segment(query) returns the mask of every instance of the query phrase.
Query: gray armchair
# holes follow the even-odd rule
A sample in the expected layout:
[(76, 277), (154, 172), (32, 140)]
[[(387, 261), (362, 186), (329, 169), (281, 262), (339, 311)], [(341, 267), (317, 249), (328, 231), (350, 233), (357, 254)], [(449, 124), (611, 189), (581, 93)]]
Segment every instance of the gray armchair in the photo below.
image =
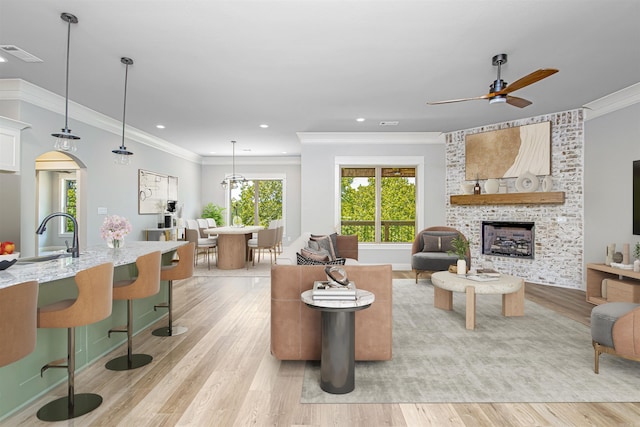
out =
[[(466, 237), (455, 228), (443, 226), (435, 226), (424, 229), (417, 234), (412, 246), (412, 257), (411, 262), (412, 270), (416, 272), (416, 283), (421, 272), (432, 271), (447, 271), (450, 265), (455, 265), (458, 259), (457, 255), (447, 253), (452, 249), (450, 241), (458, 235), (466, 240)], [(470, 252), (467, 251), (466, 260), (468, 269), (471, 263)]]

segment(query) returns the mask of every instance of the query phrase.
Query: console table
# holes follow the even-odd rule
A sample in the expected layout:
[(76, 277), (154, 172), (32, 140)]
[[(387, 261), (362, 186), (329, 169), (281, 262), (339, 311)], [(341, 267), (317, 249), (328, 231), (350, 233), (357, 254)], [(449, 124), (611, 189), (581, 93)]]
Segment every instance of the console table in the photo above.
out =
[[(604, 264), (590, 263), (587, 264), (586, 287), (586, 298), (587, 302), (596, 305), (602, 304), (608, 302), (627, 302), (640, 303), (640, 272), (636, 272), (612, 267)], [(607, 280), (607, 294), (605, 298), (603, 295), (602, 284), (605, 279)]]

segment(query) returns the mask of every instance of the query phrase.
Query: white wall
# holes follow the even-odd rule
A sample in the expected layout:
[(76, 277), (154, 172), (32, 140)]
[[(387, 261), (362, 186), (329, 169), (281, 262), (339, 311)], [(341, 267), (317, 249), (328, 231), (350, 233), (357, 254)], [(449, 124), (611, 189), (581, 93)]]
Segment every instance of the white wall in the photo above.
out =
[(636, 242), (640, 241), (640, 236), (634, 236), (632, 228), (632, 164), (633, 160), (640, 160), (640, 104), (635, 104), (623, 109), (585, 121), (585, 263), (603, 263), (605, 259), (605, 249), (608, 244), (615, 243), (617, 251), (621, 251), (623, 243), (631, 243), (631, 253)]
[[(424, 182), (418, 184), (424, 187), (424, 203), (422, 207), (424, 227), (443, 224), (445, 219), (444, 189), (445, 175), (444, 147), (443, 143), (421, 144), (349, 144), (303, 143), (301, 154), (301, 181), (302, 189), (301, 232), (328, 233), (334, 232), (339, 219), (335, 216), (336, 204), (336, 180), (335, 157), (360, 156), (366, 157), (379, 156), (383, 157), (400, 156), (418, 156), (424, 158)], [(396, 269), (410, 269), (410, 254), (411, 244), (392, 244), (378, 245), (361, 243), (359, 247), (359, 259), (361, 263), (392, 263)]]

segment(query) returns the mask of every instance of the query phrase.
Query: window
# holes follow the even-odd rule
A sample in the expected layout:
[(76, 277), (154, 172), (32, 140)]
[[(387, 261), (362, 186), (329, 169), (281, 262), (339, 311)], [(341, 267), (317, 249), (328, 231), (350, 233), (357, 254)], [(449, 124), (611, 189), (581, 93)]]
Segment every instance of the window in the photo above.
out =
[(271, 220), (279, 219), (283, 218), (283, 180), (279, 179), (255, 179), (248, 181), (237, 188), (231, 190), (230, 194), (231, 200), (231, 218), (239, 215), (244, 225), (259, 225), (268, 227)]
[[(77, 181), (74, 179), (61, 179), (61, 185), (62, 189), (61, 194), (61, 211), (67, 213), (77, 219), (76, 213), (77, 189)], [(73, 233), (73, 222), (69, 219), (65, 217), (61, 217), (61, 229), (63, 233)]]
[(342, 234), (358, 234), (360, 242), (386, 243), (391, 242), (414, 242), (416, 226), (416, 166), (367, 166), (349, 167), (343, 166), (340, 168), (341, 184), (340, 221)]

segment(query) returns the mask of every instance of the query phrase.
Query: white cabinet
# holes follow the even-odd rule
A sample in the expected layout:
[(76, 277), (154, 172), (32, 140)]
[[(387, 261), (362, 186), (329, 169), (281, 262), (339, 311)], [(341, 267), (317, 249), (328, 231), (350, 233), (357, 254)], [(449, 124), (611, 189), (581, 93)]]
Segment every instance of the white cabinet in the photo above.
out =
[(0, 116), (0, 171), (13, 172), (19, 172), (20, 168), (20, 138), (22, 129), (29, 127), (31, 126), (26, 123)]

